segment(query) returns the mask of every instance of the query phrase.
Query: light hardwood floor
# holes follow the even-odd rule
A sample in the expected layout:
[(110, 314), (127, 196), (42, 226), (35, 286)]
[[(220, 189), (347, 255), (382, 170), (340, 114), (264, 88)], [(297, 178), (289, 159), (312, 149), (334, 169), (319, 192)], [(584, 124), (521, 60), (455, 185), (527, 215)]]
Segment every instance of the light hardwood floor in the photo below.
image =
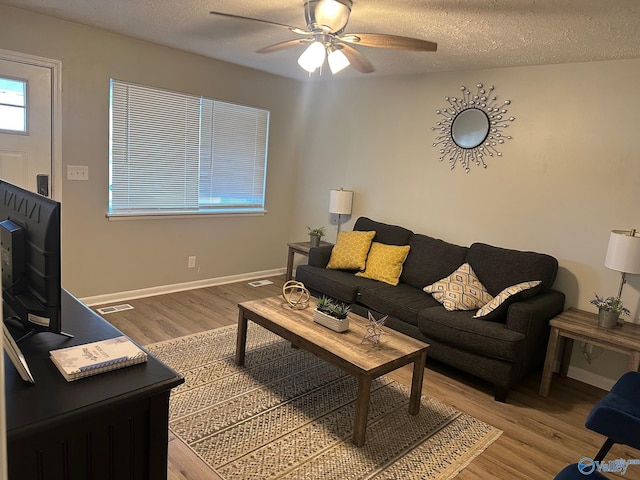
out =
[[(593, 457), (604, 440), (601, 436), (585, 428), (584, 421), (591, 407), (607, 392), (571, 379), (554, 376), (549, 398), (537, 396), (541, 373), (534, 374), (510, 392), (507, 403), (494, 402), (492, 386), (440, 365), (433, 365), (428, 359), (424, 379), (423, 394), (435, 397), (502, 430), (502, 436), (456, 477), (461, 480), (494, 479), (550, 479), (567, 464), (576, 462), (585, 457)], [(135, 340), (144, 345), (237, 323), (237, 303), (247, 300), (279, 295), (285, 275), (271, 278), (273, 285), (252, 288), (245, 282), (212, 287), (128, 301), (135, 309), (106, 315), (107, 320)], [(169, 480), (214, 480), (220, 478), (179, 440), (170, 434), (169, 453)], [(616, 444), (606, 459), (640, 459), (640, 452)], [(609, 474), (609, 478), (640, 479), (640, 465), (631, 465), (624, 476)], [(390, 376), (408, 385), (412, 382), (410, 368), (403, 368)]]

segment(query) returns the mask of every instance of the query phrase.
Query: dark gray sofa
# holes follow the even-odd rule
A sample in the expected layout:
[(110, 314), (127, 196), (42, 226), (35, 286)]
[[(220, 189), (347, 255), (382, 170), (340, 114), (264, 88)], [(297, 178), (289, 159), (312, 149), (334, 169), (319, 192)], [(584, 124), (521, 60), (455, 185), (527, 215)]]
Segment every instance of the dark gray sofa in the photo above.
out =
[[(552, 289), (558, 267), (557, 259), (545, 254), (505, 249), (477, 242), (468, 247), (456, 245), (397, 226), (374, 221), (362, 216), (354, 224), (354, 230), (377, 232), (373, 241), (393, 245), (411, 245), (403, 269), (398, 286), (355, 276), (353, 271), (332, 270), (325, 268), (330, 258), (332, 246), (311, 248), (308, 264), (297, 266), (296, 279), (301, 282), (315, 295), (326, 295), (352, 305), (353, 311), (366, 317), (368, 310), (381, 315), (389, 315), (386, 326), (430, 344), (428, 356), (494, 384), (496, 400), (505, 402), (508, 390), (524, 377), (543, 364), (549, 332), (548, 321), (563, 311), (565, 294)], [(450, 275), (465, 262), (469, 263), (482, 283), (492, 296), (513, 285), (526, 281), (541, 280), (540, 286), (515, 295), (488, 316), (481, 318), (472, 318), (476, 311), (448, 311), (422, 288)]]

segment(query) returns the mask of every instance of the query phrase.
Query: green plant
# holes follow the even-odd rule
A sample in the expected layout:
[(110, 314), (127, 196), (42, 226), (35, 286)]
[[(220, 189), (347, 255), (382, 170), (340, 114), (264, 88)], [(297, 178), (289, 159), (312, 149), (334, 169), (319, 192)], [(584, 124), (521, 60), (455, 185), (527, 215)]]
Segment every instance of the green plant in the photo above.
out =
[(338, 319), (345, 319), (350, 310), (350, 306), (343, 303), (337, 302), (339, 303), (332, 304), (330, 308), (329, 315), (330, 315)]
[(350, 306), (341, 302), (333, 300), (326, 296), (322, 296), (317, 300), (316, 305), (316, 309), (326, 314), (338, 319), (345, 319), (350, 310)]
[(325, 236), (325, 227), (323, 226), (321, 227), (315, 228), (307, 227), (310, 236), (316, 236), (321, 237)]
[(323, 296), (318, 299), (316, 305), (317, 310), (328, 314), (330, 310), (330, 308), (332, 304), (331, 299), (323, 295)]
[(590, 303), (596, 306), (600, 309), (607, 311), (617, 312), (619, 314), (623, 314), (630, 315), (630, 310), (623, 306), (623, 301), (619, 298), (615, 298), (611, 296), (606, 298), (600, 297), (595, 293), (595, 298), (590, 301)]

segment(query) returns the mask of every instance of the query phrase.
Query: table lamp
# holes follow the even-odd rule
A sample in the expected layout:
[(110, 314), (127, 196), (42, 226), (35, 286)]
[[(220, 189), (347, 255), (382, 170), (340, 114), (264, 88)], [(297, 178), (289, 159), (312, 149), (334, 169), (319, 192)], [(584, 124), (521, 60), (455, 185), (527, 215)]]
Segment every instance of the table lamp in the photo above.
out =
[(341, 188), (340, 190), (331, 190), (330, 195), (329, 213), (338, 215), (337, 234), (339, 234), (341, 225), (341, 215), (346, 215), (351, 214), (352, 209), (353, 191), (345, 190)]
[(625, 277), (627, 273), (636, 274), (640, 274), (640, 236), (635, 235), (637, 230), (633, 229), (629, 231), (621, 230), (612, 230), (610, 236), (608, 247), (605, 260), (605, 266), (610, 269), (621, 272), (621, 280), (618, 293), (617, 298), (620, 299), (623, 287), (626, 282)]

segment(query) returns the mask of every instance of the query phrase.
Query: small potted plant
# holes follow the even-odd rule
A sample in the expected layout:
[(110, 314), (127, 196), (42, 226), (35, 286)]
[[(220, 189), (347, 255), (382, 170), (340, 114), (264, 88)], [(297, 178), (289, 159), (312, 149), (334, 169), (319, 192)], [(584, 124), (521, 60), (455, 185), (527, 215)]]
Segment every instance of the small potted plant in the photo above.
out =
[(350, 306), (341, 302), (333, 300), (325, 296), (324, 296), (316, 301), (316, 308), (313, 313), (313, 318), (314, 322), (318, 323), (337, 332), (343, 332), (349, 329), (349, 321), (348, 314), (350, 310)]
[(609, 297), (605, 298), (601, 297), (600, 298), (596, 292), (595, 298), (590, 301), (590, 303), (598, 307), (598, 325), (605, 328), (615, 328), (621, 314), (631, 315), (629, 309), (623, 306), (623, 301), (619, 298)]
[(307, 227), (308, 229), (310, 240), (310, 246), (313, 247), (317, 247), (320, 245), (320, 241), (321, 239), (325, 234), (324, 225), (323, 227), (315, 228)]

